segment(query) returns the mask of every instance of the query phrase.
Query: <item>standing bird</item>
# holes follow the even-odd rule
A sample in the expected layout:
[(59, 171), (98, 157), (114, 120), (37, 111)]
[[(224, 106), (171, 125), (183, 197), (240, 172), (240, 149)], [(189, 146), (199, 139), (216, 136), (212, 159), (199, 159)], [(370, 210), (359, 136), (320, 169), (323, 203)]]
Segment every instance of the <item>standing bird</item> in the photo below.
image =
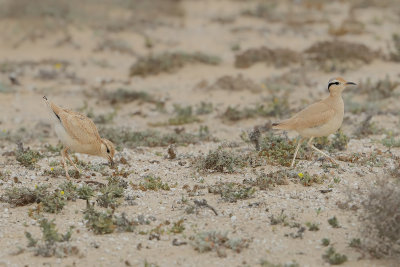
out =
[[(336, 78), (330, 79), (328, 85), (328, 90), (330, 95), (326, 98), (309, 106), (288, 119), (277, 123), (272, 123), (273, 129), (290, 130), (295, 130), (303, 137), (309, 137), (308, 146), (327, 157), (336, 164), (334, 159), (322, 151), (315, 147), (312, 143), (313, 137), (318, 137), (327, 136), (337, 131), (341, 127), (344, 115), (344, 103), (342, 97), (342, 92), (346, 87), (348, 85), (357, 85), (352, 82), (347, 82), (342, 78)], [(297, 153), (302, 142), (302, 139), (300, 139), (296, 148), (291, 165), (293, 168)]]
[(70, 179), (65, 159), (66, 157), (76, 170), (79, 171), (75, 164), (70, 158), (68, 154), (68, 150), (74, 150), (75, 152), (98, 156), (102, 157), (108, 160), (111, 166), (114, 166), (113, 156), (114, 158), (115, 148), (112, 142), (106, 139), (101, 138), (95, 125), (91, 119), (79, 113), (66, 109), (64, 109), (49, 101), (45, 95), (43, 98), (49, 108), (54, 122), (56, 134), (63, 144), (65, 148), (61, 151), (62, 159), (62, 164), (66, 172), (67, 179)]

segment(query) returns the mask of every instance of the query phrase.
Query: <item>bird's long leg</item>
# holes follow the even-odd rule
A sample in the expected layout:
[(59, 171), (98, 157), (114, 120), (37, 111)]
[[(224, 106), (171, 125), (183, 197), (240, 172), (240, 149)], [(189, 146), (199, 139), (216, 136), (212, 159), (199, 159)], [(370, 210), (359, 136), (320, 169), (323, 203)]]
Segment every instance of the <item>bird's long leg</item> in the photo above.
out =
[(70, 158), (68, 153), (68, 149), (67, 147), (65, 153), (67, 158), (69, 161), (73, 166), (78, 173), (80, 173), (79, 170), (75, 164)]
[(299, 138), (301, 139), (299, 140), (294, 154), (293, 159), (291, 163), (291, 167), (290, 165), (291, 169), (294, 165), (297, 154), (303, 140), (303, 138)]
[(324, 152), (315, 147), (312, 143), (311, 143), (314, 137), (311, 137), (308, 142), (307, 145), (309, 146), (316, 151), (320, 153), (329, 159), (335, 164), (338, 164), (338, 162), (333, 158)]
[(68, 148), (64, 148), (61, 152), (62, 159), (61, 157), (62, 164), (65, 170), (67, 179), (71, 179), (69, 175), (67, 165), (65, 160), (67, 153)]

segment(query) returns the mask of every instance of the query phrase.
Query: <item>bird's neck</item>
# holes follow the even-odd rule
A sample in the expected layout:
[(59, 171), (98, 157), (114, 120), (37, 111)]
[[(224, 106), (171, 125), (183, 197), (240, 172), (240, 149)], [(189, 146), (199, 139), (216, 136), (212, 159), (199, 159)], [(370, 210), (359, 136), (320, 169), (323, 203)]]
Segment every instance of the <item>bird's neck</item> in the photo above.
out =
[(330, 95), (327, 99), (327, 104), (331, 106), (336, 110), (341, 112), (342, 114), (344, 111), (344, 102), (341, 93), (338, 93), (334, 94), (330, 94)]
[(340, 90), (339, 92), (335, 91), (331, 91), (330, 93), (330, 97), (335, 98), (342, 98), (342, 93)]

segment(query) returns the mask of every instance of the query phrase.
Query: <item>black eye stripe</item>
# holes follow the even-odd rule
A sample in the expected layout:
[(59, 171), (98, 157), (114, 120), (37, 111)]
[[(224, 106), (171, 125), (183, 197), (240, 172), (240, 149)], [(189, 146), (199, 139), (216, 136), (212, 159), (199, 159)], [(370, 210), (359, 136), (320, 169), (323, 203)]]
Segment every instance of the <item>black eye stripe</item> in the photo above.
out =
[(332, 85), (339, 85), (339, 82), (330, 82), (328, 86), (328, 91), (330, 87)]

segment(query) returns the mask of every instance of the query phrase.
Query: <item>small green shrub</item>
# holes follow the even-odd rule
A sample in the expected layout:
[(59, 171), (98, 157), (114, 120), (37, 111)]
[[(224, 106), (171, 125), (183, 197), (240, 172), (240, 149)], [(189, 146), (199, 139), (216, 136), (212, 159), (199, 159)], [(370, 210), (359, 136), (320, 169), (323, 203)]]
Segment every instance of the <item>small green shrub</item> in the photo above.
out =
[(334, 217), (333, 217), (329, 219), (328, 218), (328, 223), (334, 228), (340, 228), (339, 222), (338, 221), (335, 215)]
[(324, 238), (321, 240), (321, 244), (326, 247), (327, 246), (330, 244), (330, 240), (328, 238)]
[(333, 247), (331, 246), (325, 253), (322, 257), (324, 260), (330, 264), (335, 265), (339, 265), (347, 261), (347, 257), (346, 255), (337, 253)]
[(69, 255), (75, 255), (79, 253), (79, 249), (76, 247), (69, 244), (72, 235), (72, 231), (73, 227), (70, 227), (68, 231), (64, 234), (59, 234), (53, 219), (51, 222), (44, 218), (39, 220), (39, 224), (42, 232), (42, 237), (40, 240), (33, 237), (30, 232), (25, 232), (25, 235), (28, 240), (28, 247), (32, 248), (36, 256), (50, 257), (54, 256), (59, 257), (65, 257)]
[[(272, 133), (268, 133), (262, 140), (261, 138), (260, 147), (260, 155), (265, 156), (268, 163), (275, 165), (290, 166), (297, 144), (293, 141), (288, 139), (287, 137), (277, 136)], [(299, 155), (304, 151), (301, 146), (297, 155)]]
[(38, 151), (32, 150), (29, 148), (25, 150), (18, 149), (18, 150), (16, 153), (16, 159), (21, 165), (30, 169), (33, 169), (35, 164), (43, 157)]
[(241, 238), (233, 239), (228, 237), (227, 233), (222, 233), (214, 231), (207, 232), (202, 232), (195, 235), (192, 239), (192, 245), (197, 252), (203, 253), (211, 251), (216, 251), (219, 256), (222, 257), (227, 256), (224, 252), (225, 249), (230, 249), (238, 253), (239, 253), (245, 248), (249, 247), (249, 240)]
[(78, 198), (86, 200), (90, 200), (93, 196), (94, 194), (94, 190), (91, 186), (84, 184), (80, 187), (78, 187), (77, 192)]
[(307, 226), (309, 231), (319, 231), (319, 224), (317, 223), (306, 222), (306, 226)]
[(170, 73), (175, 71), (183, 67), (188, 64), (199, 63), (211, 65), (217, 65), (220, 63), (220, 59), (218, 57), (204, 54), (202, 53), (195, 53), (175, 52), (171, 53), (166, 51), (165, 53), (157, 55), (151, 55), (144, 57), (139, 58), (135, 64), (131, 66), (130, 71), (130, 76), (141, 76), (145, 77), (151, 75), (156, 75), (165, 72)]
[(240, 156), (234, 152), (227, 151), (219, 148), (210, 152), (204, 157), (199, 158), (196, 163), (197, 169), (205, 171), (222, 172), (233, 173), (237, 167), (243, 167), (246, 163), (243, 157)]
[(216, 141), (216, 139), (211, 136), (206, 126), (202, 126), (204, 127), (200, 127), (198, 133), (195, 134), (183, 132), (163, 133), (156, 131), (131, 131), (127, 129), (123, 128), (99, 128), (99, 132), (103, 137), (108, 139), (118, 146), (117, 148), (122, 146), (131, 148), (140, 146), (153, 147), (165, 147), (171, 144), (182, 145), (195, 144), (204, 141)]
[(208, 191), (209, 193), (220, 194), (223, 200), (229, 202), (237, 202), (237, 200), (246, 199), (251, 198), (254, 193), (255, 193), (255, 189), (252, 187), (245, 186), (241, 184), (231, 182), (229, 183), (218, 183), (212, 186), (208, 186)]
[(164, 190), (169, 191), (170, 189), (170, 185), (169, 187), (168, 183), (164, 183), (162, 182), (160, 177), (156, 177), (152, 175), (148, 175), (143, 178), (144, 181), (139, 183), (138, 185), (131, 183), (132, 188), (136, 190), (140, 190), (145, 191), (152, 190), (156, 191), (160, 190)]
[(63, 208), (66, 204), (66, 199), (62, 191), (60, 192), (56, 191), (49, 195), (48, 195), (41, 199), (41, 205), (43, 206), (43, 210), (46, 212), (53, 213), (59, 213)]
[(48, 194), (47, 190), (49, 186), (41, 185), (40, 186), (36, 186), (34, 187), (36, 188), (32, 189), (25, 187), (18, 187), (14, 186), (10, 188), (6, 189), (4, 194), (1, 198), (1, 200), (10, 204), (13, 206), (24, 206), (32, 203), (39, 202)]

